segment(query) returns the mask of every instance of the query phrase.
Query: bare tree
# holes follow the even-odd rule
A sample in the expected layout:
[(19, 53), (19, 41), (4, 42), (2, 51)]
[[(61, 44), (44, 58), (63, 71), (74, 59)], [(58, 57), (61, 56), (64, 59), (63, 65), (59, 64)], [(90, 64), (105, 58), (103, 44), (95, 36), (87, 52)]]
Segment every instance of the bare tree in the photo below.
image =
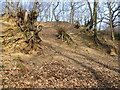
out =
[[(87, 24), (86, 25), (87, 29), (92, 29), (93, 25), (93, 21), (94, 21), (92, 9), (90, 5), (90, 2), (87, 0), (88, 5), (90, 13), (90, 17), (91, 17)], [(95, 2), (95, 1), (94, 0), (94, 2)], [(95, 3), (94, 4), (95, 6)]]
[(6, 8), (5, 12), (7, 16), (9, 14), (8, 10), (9, 12), (9, 4), (8, 0), (6, 0), (6, 6), (5, 10)]
[(115, 40), (114, 31), (114, 27), (115, 27), (119, 24), (116, 24), (120, 22), (116, 22), (116, 20), (119, 14), (120, 14), (119, 9), (120, 11), (120, 5), (119, 5), (115, 2), (107, 2), (106, 4), (109, 11), (108, 16), (106, 13), (105, 16), (106, 16), (105, 19), (107, 21), (103, 21), (108, 24), (111, 31), (111, 37), (113, 41)]
[(93, 11), (92, 13), (92, 9), (90, 5), (90, 2), (87, 0), (88, 5), (90, 12), (91, 19), (90, 20), (87, 24), (87, 29), (92, 29), (93, 25), (94, 27), (94, 33), (93, 37), (94, 35), (94, 40), (96, 44), (98, 44), (98, 40), (99, 41), (97, 37), (97, 22), (98, 24), (97, 19), (97, 15), (98, 1), (96, 0), (94, 0), (94, 4)]
[(44, 14), (46, 21), (47, 22), (50, 15), (50, 11), (49, 11), (52, 3), (47, 3), (47, 8), (45, 10)]
[(63, 1), (62, 4), (62, 12), (63, 10), (62, 15), (62, 20), (65, 21), (65, 17), (64, 19), (65, 13), (65, 5)]
[(75, 3), (73, 2), (71, 2), (70, 5), (71, 9), (70, 14), (70, 23), (72, 23), (73, 25), (74, 21), (74, 7)]
[(59, 2), (57, 2), (57, 4), (53, 9), (53, 15), (55, 19), (55, 21), (58, 21), (58, 18), (56, 16), (55, 11), (59, 4)]
[(108, 3), (109, 14), (110, 20), (109, 21), (110, 25), (111, 35), (113, 42), (115, 40), (113, 27), (112, 17), (113, 19), (112, 14), (112, 9), (109, 2)]
[(94, 0), (94, 11), (93, 15), (94, 19), (93, 18), (94, 24), (94, 39), (96, 43), (97, 43), (96, 39), (97, 41), (97, 12), (98, 4), (97, 0)]
[(6, 4), (5, 8), (6, 6), (5, 10), (5, 14), (9, 16), (14, 16), (15, 18), (16, 14), (16, 13), (18, 9), (20, 3), (19, 0), (17, 2), (13, 2), (9, 0), (6, 0)]

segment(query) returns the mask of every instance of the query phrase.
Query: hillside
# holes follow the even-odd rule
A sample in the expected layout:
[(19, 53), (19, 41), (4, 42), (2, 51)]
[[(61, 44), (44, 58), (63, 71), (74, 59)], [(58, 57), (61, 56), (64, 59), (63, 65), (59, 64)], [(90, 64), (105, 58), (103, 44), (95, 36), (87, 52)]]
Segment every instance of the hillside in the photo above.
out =
[[(42, 49), (37, 53), (33, 52), (32, 54), (25, 54), (20, 52), (14, 51), (12, 47), (10, 46), (3, 46), (2, 49), (4, 49), (1, 55), (2, 60), (2, 64), (0, 69), (2, 70), (2, 80), (3, 84), (2, 87), (7, 88), (60, 88), (120, 88), (120, 80), (119, 76), (120, 72), (119, 65), (119, 60), (117, 56), (111, 56), (109, 52), (110, 52), (110, 48), (107, 47), (109, 46), (114, 47), (118, 49), (118, 41), (114, 42), (114, 43), (110, 40), (109, 35), (103, 32), (98, 32), (98, 35), (100, 40), (103, 44), (103, 46), (96, 46), (94, 42), (93, 43), (93, 38), (91, 37), (92, 33), (86, 33), (80, 29), (75, 29), (73, 25), (69, 23), (65, 22), (50, 22), (42, 23), (38, 22), (39, 24), (43, 26), (43, 28), (39, 35), (42, 39), (41, 46)], [(56, 37), (57, 35), (57, 28), (60, 27), (66, 31), (70, 36), (74, 42), (75, 43), (73, 43), (69, 45)], [(16, 30), (17, 29), (13, 21), (8, 22), (3, 19), (0, 20), (1, 31), (4, 31), (10, 29)], [(16, 34), (16, 37), (21, 35)], [(22, 47), (22, 43), (21, 42), (20, 47)]]

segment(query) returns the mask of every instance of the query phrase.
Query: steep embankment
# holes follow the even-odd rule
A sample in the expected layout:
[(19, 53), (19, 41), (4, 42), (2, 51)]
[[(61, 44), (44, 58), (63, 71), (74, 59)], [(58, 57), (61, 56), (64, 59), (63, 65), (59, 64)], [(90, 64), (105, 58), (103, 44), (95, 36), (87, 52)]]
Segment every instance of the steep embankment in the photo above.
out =
[(57, 32), (55, 27), (56, 23), (55, 22), (51, 23), (47, 23), (42, 23), (43, 27), (43, 29), (40, 33), (40, 37), (42, 38), (42, 42), (41, 47), (43, 48), (39, 54), (38, 56), (37, 54), (27, 55), (19, 53), (7, 53), (3, 52), (2, 57), (3, 64), (2, 68), (3, 72), (3, 85), (5, 88), (10, 87), (22, 88), (29, 87), (48, 88), (46, 87), (52, 88), (56, 87), (57, 88), (112, 88), (120, 88), (119, 81), (120, 80), (119, 75), (120, 71), (119, 66), (119, 60), (110, 56), (109, 55), (102, 52), (91, 47), (94, 43), (91, 41), (79, 36), (75, 34), (79, 32), (75, 28), (74, 31), (72, 25), (68, 23), (62, 23), (61, 27), (67, 28), (66, 29), (75, 43), (72, 45), (68, 45), (64, 42), (56, 38)]

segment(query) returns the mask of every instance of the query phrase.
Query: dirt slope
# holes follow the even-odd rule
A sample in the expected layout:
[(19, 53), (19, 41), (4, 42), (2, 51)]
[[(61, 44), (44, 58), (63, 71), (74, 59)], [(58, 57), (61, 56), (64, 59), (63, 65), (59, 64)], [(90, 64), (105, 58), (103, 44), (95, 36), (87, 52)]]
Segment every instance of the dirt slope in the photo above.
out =
[[(33, 87), (42, 88), (71, 88), (120, 88), (120, 80), (119, 76), (120, 72), (119, 65), (120, 65), (119, 60), (118, 58), (114, 58), (102, 52), (95, 49), (93, 49), (89, 47), (84, 43), (83, 42), (84, 38), (81, 38), (73, 34), (70, 35), (73, 40), (75, 40), (75, 44), (71, 45), (68, 45), (64, 42), (62, 42), (56, 38), (57, 31), (55, 30), (54, 26), (57, 24), (53, 23), (48, 22), (50, 23), (46, 25), (46, 24), (42, 23), (43, 26), (45, 26), (40, 34), (40, 35), (42, 39), (42, 46), (43, 50), (38, 56), (37, 54), (27, 55), (19, 53), (2, 53), (1, 58), (2, 56), (3, 68), (2, 66), (3, 74), (3, 87), (7, 88), (9, 87), (14, 88), (12, 87), (21, 88), (30, 87), (35, 88)], [(73, 29), (70, 30), (70, 28), (68, 29), (72, 32), (68, 32), (69, 34), (72, 33)]]

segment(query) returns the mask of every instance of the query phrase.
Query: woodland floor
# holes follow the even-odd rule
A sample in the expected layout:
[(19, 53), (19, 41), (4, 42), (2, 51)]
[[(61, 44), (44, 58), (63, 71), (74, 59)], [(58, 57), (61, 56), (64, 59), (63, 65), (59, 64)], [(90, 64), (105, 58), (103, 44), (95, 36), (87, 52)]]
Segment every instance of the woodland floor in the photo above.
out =
[[(66, 43), (61, 41), (56, 38), (56, 30), (52, 27), (54, 27), (54, 23), (43, 23), (44, 27), (42, 31), (40, 32), (40, 36), (42, 39), (42, 43), (41, 47), (44, 48), (40, 51), (39, 55), (35, 54), (30, 55), (19, 53), (13, 53), (3, 52), (0, 55), (2, 63), (0, 67), (0, 68), (2, 75), (2, 82), (3, 88), (120, 88), (120, 76), (119, 78), (120, 72), (119, 66), (120, 64), (119, 59), (111, 56), (96, 49), (91, 48), (86, 45), (86, 44), (82, 42), (86, 39), (82, 38), (75, 34), (71, 34), (74, 32), (73, 31), (67, 32), (69, 33), (76, 44), (71, 45), (67, 45)], [(6, 26), (2, 24), (2, 29), (4, 29), (8, 26)]]

